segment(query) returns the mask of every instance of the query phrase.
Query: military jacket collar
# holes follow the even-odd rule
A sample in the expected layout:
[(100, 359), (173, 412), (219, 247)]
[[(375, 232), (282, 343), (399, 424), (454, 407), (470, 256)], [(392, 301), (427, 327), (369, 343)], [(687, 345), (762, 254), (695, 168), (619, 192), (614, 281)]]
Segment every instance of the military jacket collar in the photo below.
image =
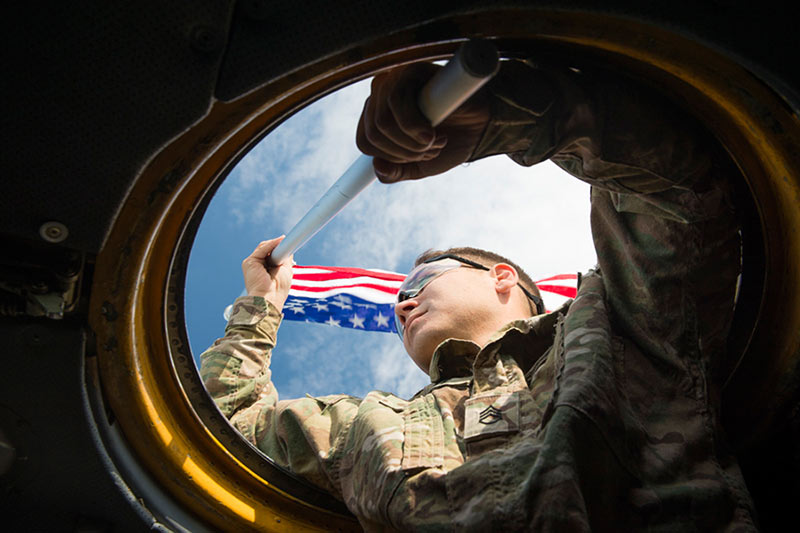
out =
[(429, 375), (432, 383), (459, 377), (473, 376), (476, 368), (489, 363), (490, 359), (484, 355), (501, 349), (509, 353), (514, 357), (523, 372), (527, 372), (552, 344), (557, 317), (566, 313), (571, 301), (571, 299), (554, 312), (510, 322), (495, 333), (483, 348), (472, 341), (452, 338), (444, 341), (437, 347), (433, 355), (429, 369)]

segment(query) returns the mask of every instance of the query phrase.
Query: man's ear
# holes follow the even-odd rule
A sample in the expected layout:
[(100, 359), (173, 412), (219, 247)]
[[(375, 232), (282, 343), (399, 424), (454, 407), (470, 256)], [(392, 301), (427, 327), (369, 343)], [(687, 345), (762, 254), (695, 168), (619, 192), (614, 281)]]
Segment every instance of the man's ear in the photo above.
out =
[(505, 294), (510, 293), (513, 288), (518, 284), (519, 276), (516, 270), (512, 266), (505, 263), (496, 263), (491, 269), (491, 274), (495, 280), (495, 289), (500, 294)]

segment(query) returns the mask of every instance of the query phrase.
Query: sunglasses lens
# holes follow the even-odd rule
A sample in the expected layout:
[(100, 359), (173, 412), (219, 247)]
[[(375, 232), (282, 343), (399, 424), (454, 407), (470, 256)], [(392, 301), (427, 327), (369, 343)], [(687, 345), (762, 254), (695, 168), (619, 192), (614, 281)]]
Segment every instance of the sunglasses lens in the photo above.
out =
[[(417, 296), (427, 284), (440, 275), (448, 271), (461, 266), (460, 262), (450, 259), (445, 259), (432, 263), (425, 263), (421, 264), (412, 270), (400, 286), (397, 297), (397, 304), (409, 299)], [(395, 323), (398, 334), (402, 341), (404, 330), (399, 315), (395, 311)]]

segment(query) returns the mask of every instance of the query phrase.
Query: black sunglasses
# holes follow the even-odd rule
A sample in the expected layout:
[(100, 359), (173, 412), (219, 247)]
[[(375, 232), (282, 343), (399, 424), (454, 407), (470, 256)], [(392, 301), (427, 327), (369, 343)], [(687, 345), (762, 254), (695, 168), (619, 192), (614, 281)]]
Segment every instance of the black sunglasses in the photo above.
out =
[[(449, 254), (443, 254), (433, 257), (422, 262), (423, 264), (432, 263), (444, 259), (452, 259), (472, 267), (487, 271), (491, 270), (490, 268), (469, 259), (461, 257), (457, 255), (448, 253)], [(534, 303), (537, 314), (541, 314), (545, 313), (545, 307), (542, 299), (528, 291), (522, 284), (518, 283), (519, 287), (528, 298)]]

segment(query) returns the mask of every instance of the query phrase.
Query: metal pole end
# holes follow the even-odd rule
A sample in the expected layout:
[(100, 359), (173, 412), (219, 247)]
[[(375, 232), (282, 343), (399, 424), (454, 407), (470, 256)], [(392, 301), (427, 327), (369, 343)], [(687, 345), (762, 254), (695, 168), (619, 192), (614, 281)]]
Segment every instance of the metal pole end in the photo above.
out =
[(459, 56), (461, 64), (465, 71), (476, 78), (484, 78), (494, 75), (498, 69), (499, 65), (498, 51), (493, 42), (482, 39), (471, 39), (463, 44), (459, 50)]

